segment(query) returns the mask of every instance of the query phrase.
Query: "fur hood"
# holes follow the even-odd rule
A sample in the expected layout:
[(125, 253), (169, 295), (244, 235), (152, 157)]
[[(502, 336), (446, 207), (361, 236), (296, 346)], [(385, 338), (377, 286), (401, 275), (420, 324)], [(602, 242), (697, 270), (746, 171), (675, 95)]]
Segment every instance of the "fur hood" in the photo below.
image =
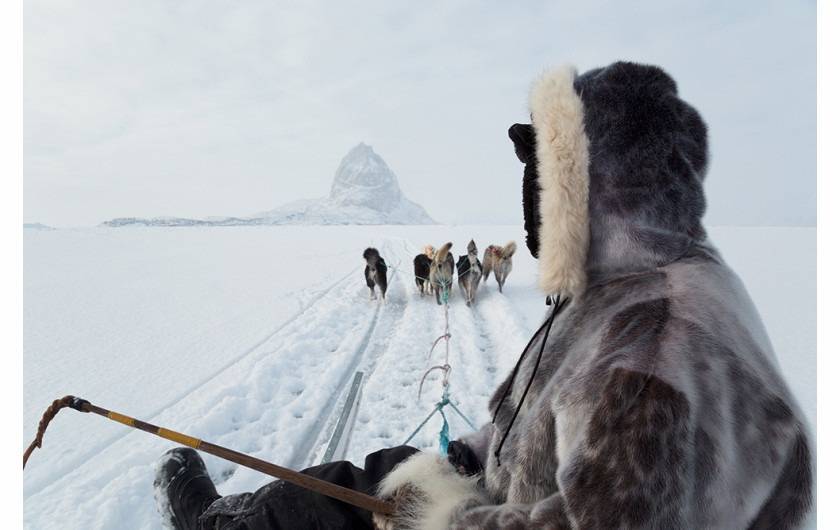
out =
[(636, 271), (670, 263), (682, 255), (693, 241), (703, 241), (706, 236), (700, 220), (706, 208), (702, 185), (708, 161), (706, 126), (697, 111), (678, 97), (676, 83), (659, 67), (620, 62), (579, 75), (573, 67), (561, 67), (548, 72), (533, 85), (529, 99), (532, 125), (514, 125), (509, 133), (520, 159), (526, 164), (523, 197), (528, 247), (540, 261), (538, 286), (546, 295), (579, 296), (585, 289), (588, 281), (598, 281), (599, 277)]
[[(459, 440), (484, 464), (483, 482), (468, 484), (455, 473), (405, 473), (400, 483), (437, 508), (424, 511), (458, 529), (595, 528), (800, 528), (811, 510), (815, 467), (808, 423), (774, 362), (773, 348), (744, 285), (709, 242), (700, 223), (705, 205), (701, 186), (707, 163), (706, 130), (697, 112), (678, 98), (674, 82), (659, 68), (620, 63), (577, 76), (571, 67), (551, 71), (534, 84), (530, 99), (533, 125), (514, 125), (509, 132), (525, 168), (523, 201), (528, 248), (540, 259), (539, 286), (546, 294), (561, 295), (490, 402), (491, 423)], [(438, 500), (429, 491), (451, 491)]]

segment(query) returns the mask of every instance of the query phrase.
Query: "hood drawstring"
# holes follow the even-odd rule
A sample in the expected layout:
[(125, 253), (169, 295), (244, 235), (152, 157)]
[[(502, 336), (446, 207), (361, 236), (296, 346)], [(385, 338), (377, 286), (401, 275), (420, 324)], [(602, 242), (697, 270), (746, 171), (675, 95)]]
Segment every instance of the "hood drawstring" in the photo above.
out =
[(526, 355), (534, 341), (544, 328), (545, 332), (532, 373), (520, 399), (516, 409), (494, 454), (497, 460), (497, 464), (501, 466), (500, 459), (500, 454), (503, 446), (512, 428), (513, 423), (518, 415), (537, 372), (550, 330), (553, 321), (560, 312), (564, 309), (570, 298), (567, 297), (561, 300), (555, 300), (554, 307), (550, 316), (541, 326), (530, 340), (523, 351), (514, 369), (507, 386), (498, 404), (491, 423), (495, 423), (497, 416), (504, 401), (511, 389), (520, 367)]

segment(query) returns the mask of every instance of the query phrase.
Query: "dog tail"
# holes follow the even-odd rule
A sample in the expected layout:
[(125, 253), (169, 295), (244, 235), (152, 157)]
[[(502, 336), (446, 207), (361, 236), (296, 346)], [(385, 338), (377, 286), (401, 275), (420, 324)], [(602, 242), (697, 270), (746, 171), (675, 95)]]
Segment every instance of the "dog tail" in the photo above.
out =
[(504, 259), (510, 258), (515, 252), (517, 248), (515, 241), (509, 241), (499, 252), (500, 256)]
[(448, 242), (438, 249), (435, 255), (434, 261), (441, 263), (445, 261), (450, 250), (452, 246), (452, 242)]
[(468, 255), (478, 256), (477, 255), (477, 247), (474, 241), (472, 239), (468, 245)]
[(363, 256), (364, 259), (371, 267), (375, 267), (376, 265), (381, 259), (377, 249), (370, 247), (364, 251)]

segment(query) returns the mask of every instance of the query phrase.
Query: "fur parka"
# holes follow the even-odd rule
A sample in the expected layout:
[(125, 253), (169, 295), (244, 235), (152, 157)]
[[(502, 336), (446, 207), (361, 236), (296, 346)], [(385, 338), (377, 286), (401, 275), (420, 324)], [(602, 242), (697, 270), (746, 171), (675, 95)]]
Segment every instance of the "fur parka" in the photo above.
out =
[(518, 157), (526, 164), (523, 190), (529, 250), (539, 259), (538, 286), (556, 302), (515, 368), (489, 403), (495, 420), (464, 440), (484, 462), (485, 505), (472, 500), (450, 514), (450, 528), (797, 528), (811, 509), (814, 472), (810, 435), (804, 416), (784, 381), (763, 324), (742, 283), (707, 238), (700, 220), (706, 207), (702, 186), (708, 161), (706, 126), (698, 113), (678, 97), (676, 83), (660, 68), (629, 63), (618, 63), (580, 75), (568, 66), (547, 72), (532, 88), (530, 103), (532, 124), (510, 128)]

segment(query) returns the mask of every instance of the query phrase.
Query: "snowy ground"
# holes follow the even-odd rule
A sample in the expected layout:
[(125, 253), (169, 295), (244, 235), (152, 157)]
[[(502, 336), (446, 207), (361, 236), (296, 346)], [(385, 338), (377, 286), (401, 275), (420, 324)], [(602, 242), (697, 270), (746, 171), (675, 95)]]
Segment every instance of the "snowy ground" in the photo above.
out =
[[(453, 254), (464, 254), (472, 237), (480, 249), (514, 239), (520, 245), (503, 295), (492, 278), (480, 288), (475, 308), (467, 308), (459, 291), (452, 293), (449, 310), (452, 402), (477, 426), (488, 420), (487, 402), (544, 316), (544, 298), (535, 290), (536, 262), (528, 254), (520, 227), (414, 226), (336, 227), (107, 228), (24, 230), (23, 384), (22, 453), (34, 436), (42, 413), (53, 400), (72, 393), (97, 405), (297, 470), (320, 462), (355, 371), (365, 372), (362, 398), (347, 458), (360, 465), (366, 453), (403, 442), (441, 399), (440, 371), (431, 372), (418, 402), (419, 381), (430, 367), (444, 362), (445, 344), (441, 342), (428, 360), (431, 346), (445, 329), (445, 310), (430, 298), (420, 299), (413, 282), (412, 259), (423, 245), (454, 242)], [(155, 459), (175, 444), (91, 414), (65, 410), (50, 424), (41, 449), (36, 449), (23, 475), (23, 517), (25, 529), (160, 529), (151, 486)], [(740, 274), (761, 313), (790, 384), (816, 432), (816, 228), (712, 228), (709, 233), (731, 266)], [(253, 490), (273, 479), (208, 455), (206, 462), (221, 494)], [(386, 306), (368, 300), (361, 255), (366, 246), (376, 246), (392, 268)], [(442, 421), (435, 415), (411, 443), (434, 451)], [(471, 428), (446, 408), (453, 439)]]

